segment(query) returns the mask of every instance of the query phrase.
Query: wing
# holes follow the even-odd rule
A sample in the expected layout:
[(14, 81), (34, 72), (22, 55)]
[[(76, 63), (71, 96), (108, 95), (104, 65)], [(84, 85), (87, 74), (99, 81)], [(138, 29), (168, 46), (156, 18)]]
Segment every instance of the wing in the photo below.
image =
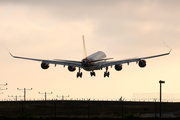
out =
[(12, 55), (9, 51), (9, 53), (13, 58), (26, 59), (26, 60), (39, 61), (45, 63), (53, 64), (58, 65), (62, 65), (67, 66), (65, 65), (70, 66), (82, 68), (81, 63), (80, 61), (76, 61), (66, 60), (51, 60), (37, 59), (33, 58), (21, 57)]
[(168, 55), (170, 54), (171, 50), (167, 53), (157, 55), (144, 57), (136, 58), (127, 59), (114, 61), (107, 61), (102, 63), (101, 65), (102, 69), (104, 67), (106, 67), (114, 65), (119, 65), (127, 63), (128, 64), (132, 62), (136, 62), (136, 63), (141, 60), (148, 59), (152, 58), (159, 57), (163, 56)]

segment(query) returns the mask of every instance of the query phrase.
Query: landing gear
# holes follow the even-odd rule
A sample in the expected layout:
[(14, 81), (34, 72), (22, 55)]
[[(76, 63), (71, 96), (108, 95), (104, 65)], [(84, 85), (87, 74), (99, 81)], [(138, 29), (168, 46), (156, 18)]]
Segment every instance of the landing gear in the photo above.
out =
[(93, 71), (91, 72), (90, 73), (91, 77), (94, 76), (95, 76), (95, 72)]
[(104, 77), (107, 77), (105, 76), (109, 77), (109, 72), (107, 72), (108, 68), (107, 66), (106, 68), (106, 72), (104, 72)]
[(80, 72), (80, 68), (79, 67), (79, 72), (77, 72), (77, 78), (80, 77), (82, 78), (82, 72)]
[(77, 78), (80, 77), (82, 78), (82, 72), (77, 72)]
[(107, 77), (105, 76), (109, 77), (109, 72), (104, 72), (104, 77)]

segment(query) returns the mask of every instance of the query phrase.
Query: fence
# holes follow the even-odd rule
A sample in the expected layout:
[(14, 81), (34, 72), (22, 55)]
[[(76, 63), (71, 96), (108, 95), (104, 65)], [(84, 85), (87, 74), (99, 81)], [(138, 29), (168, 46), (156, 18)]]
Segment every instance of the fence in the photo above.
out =
[[(159, 101), (160, 97), (160, 94), (158, 93), (134, 93), (133, 96), (132, 100), (135, 101), (156, 101), (154, 100)], [(162, 93), (162, 101), (167, 102), (180, 102), (180, 94), (178, 93)]]
[[(142, 114), (149, 113), (155, 113), (155, 111), (159, 112), (159, 103), (157, 102), (144, 102), (124, 101), (104, 101), (76, 100), (49, 100), (47, 101), (36, 101), (25, 101), (27, 102), (21, 101), (1, 101), (0, 104), (0, 116), (4, 115), (5, 116), (9, 116), (24, 115), (40, 117), (61, 117), (92, 118), (96, 117), (101, 118), (119, 118), (124, 117), (130, 115), (140, 116), (140, 118)], [(169, 112), (176, 111), (180, 110), (180, 103), (171, 103), (163, 102), (162, 105), (162, 112)]]

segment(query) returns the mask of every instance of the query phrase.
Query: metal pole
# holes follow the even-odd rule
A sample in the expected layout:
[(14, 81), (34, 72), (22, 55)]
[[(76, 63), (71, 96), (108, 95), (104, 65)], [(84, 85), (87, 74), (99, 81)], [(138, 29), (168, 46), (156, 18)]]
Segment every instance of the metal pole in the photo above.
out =
[(17, 88), (17, 90), (24, 91), (24, 107), (25, 107), (26, 95), (26, 90), (32, 90), (32, 88), (30, 89), (25, 89), (27, 88), (21, 89)]
[(20, 97), (25, 97), (23, 96), (16, 96), (18, 95), (14, 96), (13, 95), (11, 96), (8, 95), (8, 97), (16, 97), (14, 98), (17, 104), (17, 98)]
[(88, 100), (88, 120), (89, 118), (89, 113), (90, 105), (89, 107), (90, 102), (89, 104), (90, 100), (89, 98)]
[(63, 103), (64, 100), (64, 95), (62, 95), (62, 105), (64, 102)]
[(159, 80), (161, 81), (159, 81), (160, 85), (160, 119), (161, 117), (161, 96), (162, 98), (161, 93), (161, 84), (166, 82), (164, 81)]
[(160, 119), (161, 117), (161, 81), (160, 83)]
[(24, 88), (24, 109), (25, 107), (26, 95), (26, 88)]
[(69, 97), (69, 95), (67, 96), (63, 96), (65, 95), (59, 96), (57, 94), (57, 97), (62, 97), (61, 102), (62, 100), (62, 105), (64, 100), (65, 97)]
[[(1, 87), (0, 87), (0, 91), (3, 90), (7, 90), (7, 88), (5, 89), (1, 89), (3, 87), (9, 84), (6, 84), (8, 83), (4, 84), (0, 84), (0, 86), (3, 86)], [(2, 93), (4, 92), (0, 93), (0, 94), (4, 94)]]
[(22, 100), (22, 116), (24, 112), (23, 102)]
[(155, 101), (155, 118), (156, 116), (156, 99)]
[(123, 117), (123, 99), (122, 101), (122, 119)]
[(45, 106), (46, 104), (46, 91), (45, 93)]
[(64, 100), (64, 95), (62, 95), (62, 100)]
[(55, 119), (56, 117), (56, 111), (57, 107), (56, 109), (56, 103), (57, 99), (55, 99)]
[(49, 94), (49, 95), (53, 93), (54, 92), (49, 93), (45, 92), (46, 93), (40, 93), (39, 91), (39, 94), (44, 94), (45, 96), (45, 106), (47, 102), (47, 94)]
[(16, 96), (16, 103), (17, 101), (17, 94)]

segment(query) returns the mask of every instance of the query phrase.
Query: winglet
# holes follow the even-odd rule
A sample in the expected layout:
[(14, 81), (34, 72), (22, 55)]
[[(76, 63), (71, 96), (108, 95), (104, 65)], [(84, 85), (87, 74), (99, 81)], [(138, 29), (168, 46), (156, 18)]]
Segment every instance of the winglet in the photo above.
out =
[(7, 50), (12, 57), (14, 57), (7, 48), (8, 47), (5, 47), (3, 43), (1, 43), (3, 47)]
[(172, 50), (171, 48), (168, 54), (170, 54)]
[(166, 44), (162, 38), (161, 36), (161, 38), (165, 46), (170, 49), (169, 53), (168, 53), (169, 55), (172, 49)]
[(13, 57), (14, 57), (10, 52), (8, 53)]

